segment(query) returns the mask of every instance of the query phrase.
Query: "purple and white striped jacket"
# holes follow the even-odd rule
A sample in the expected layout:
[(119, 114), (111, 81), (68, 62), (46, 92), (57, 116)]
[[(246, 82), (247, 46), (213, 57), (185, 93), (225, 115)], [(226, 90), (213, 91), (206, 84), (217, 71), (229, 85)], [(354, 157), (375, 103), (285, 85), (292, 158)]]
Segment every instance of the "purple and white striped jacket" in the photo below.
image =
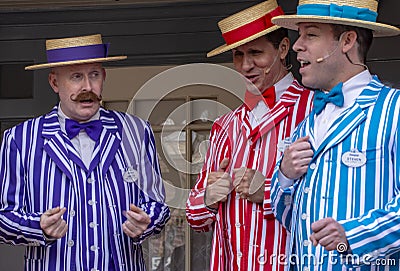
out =
[[(145, 266), (140, 243), (147, 237), (160, 232), (169, 218), (169, 209), (164, 202), (164, 190), (158, 163), (153, 133), (148, 123), (136, 117), (124, 113), (100, 109), (100, 119), (103, 125), (101, 136), (94, 149), (90, 166), (86, 168), (67, 136), (61, 131), (56, 106), (50, 113), (24, 122), (6, 131), (4, 135), (0, 152), (0, 242), (10, 244), (27, 246), (25, 254), (25, 270), (69, 270), (145, 270)], [(66, 207), (67, 211), (62, 218), (67, 221), (68, 229), (66, 236), (53, 242), (46, 242), (40, 227), (40, 216), (44, 211), (58, 206)], [(130, 239), (122, 230), (122, 224), (126, 219), (122, 212), (129, 209), (129, 204), (134, 204), (144, 210), (151, 218), (150, 225), (140, 238)]]

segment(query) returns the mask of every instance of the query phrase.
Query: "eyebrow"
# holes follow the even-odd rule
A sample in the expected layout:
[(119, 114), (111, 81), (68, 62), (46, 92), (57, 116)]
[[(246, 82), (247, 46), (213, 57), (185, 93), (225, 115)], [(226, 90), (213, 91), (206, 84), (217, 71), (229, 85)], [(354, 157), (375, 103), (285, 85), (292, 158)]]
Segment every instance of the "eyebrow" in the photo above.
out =
[(320, 29), (320, 27), (318, 25), (314, 24), (308, 24), (304, 26), (305, 29), (314, 28)]

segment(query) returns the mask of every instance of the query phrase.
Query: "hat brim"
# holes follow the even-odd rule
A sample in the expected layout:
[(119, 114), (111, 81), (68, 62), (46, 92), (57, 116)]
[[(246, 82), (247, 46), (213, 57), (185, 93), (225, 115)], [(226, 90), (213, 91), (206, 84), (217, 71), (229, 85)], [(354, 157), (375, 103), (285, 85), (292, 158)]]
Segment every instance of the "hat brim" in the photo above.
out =
[(380, 23), (364, 21), (357, 20), (353, 19), (341, 18), (337, 18), (329, 16), (303, 15), (280, 15), (271, 19), (273, 23), (282, 27), (298, 31), (298, 23), (311, 23), (309, 22), (336, 24), (347, 25), (369, 29), (373, 31), (373, 37), (384, 37), (395, 36), (400, 34), (400, 30), (396, 27), (389, 25)]
[(263, 36), (280, 28), (281, 27), (276, 25), (267, 29), (256, 34), (239, 41), (235, 43), (229, 45), (225, 44), (216, 48), (211, 51), (207, 53), (207, 57), (211, 57), (225, 52), (232, 49), (249, 42)]
[(65, 66), (77, 64), (97, 63), (102, 62), (107, 62), (114, 61), (123, 60), (127, 58), (127, 56), (112, 56), (114, 57), (98, 58), (81, 60), (67, 61), (62, 62), (50, 63), (39, 64), (28, 66), (25, 67), (25, 70), (32, 70), (43, 69), (48, 68)]

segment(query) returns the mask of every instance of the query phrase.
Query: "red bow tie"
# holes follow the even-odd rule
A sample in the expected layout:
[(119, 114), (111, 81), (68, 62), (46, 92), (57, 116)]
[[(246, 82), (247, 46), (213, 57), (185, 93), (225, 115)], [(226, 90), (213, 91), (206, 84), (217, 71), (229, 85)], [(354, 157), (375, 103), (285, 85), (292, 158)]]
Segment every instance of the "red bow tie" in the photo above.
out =
[(253, 110), (256, 105), (261, 101), (263, 101), (269, 108), (273, 108), (275, 104), (276, 99), (275, 88), (276, 87), (272, 86), (271, 87), (262, 92), (262, 94), (254, 94), (249, 91), (246, 91), (245, 96), (245, 105), (251, 110)]

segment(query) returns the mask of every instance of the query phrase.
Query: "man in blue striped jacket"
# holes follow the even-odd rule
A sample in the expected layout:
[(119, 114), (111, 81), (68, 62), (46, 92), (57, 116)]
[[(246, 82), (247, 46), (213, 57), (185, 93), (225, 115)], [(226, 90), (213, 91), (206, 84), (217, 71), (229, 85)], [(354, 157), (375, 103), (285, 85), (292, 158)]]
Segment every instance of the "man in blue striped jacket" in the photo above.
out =
[(48, 114), (26, 121), (5, 132), (0, 152), (0, 242), (27, 247), (25, 255), (25, 270), (102, 270), (146, 270), (140, 244), (147, 237), (161, 231), (169, 217), (169, 210), (164, 201), (164, 191), (157, 158), (153, 133), (148, 123), (136, 117), (116, 111), (108, 111), (100, 107), (101, 96), (105, 74), (102, 62), (125, 59), (125, 56), (107, 57), (108, 44), (102, 44), (101, 34), (87, 36), (50, 40), (46, 41), (48, 63), (25, 67), (30, 70), (50, 67), (49, 82), (54, 91), (59, 94), (60, 102)]
[(398, 28), (388, 25), (376, 23), (378, 1), (374, 0), (300, 0), (296, 15), (280, 16), (273, 19), (275, 24), (299, 31), (299, 37), (293, 46), (301, 66), (302, 84), (315, 90), (314, 107), (308, 118), (303, 121), (294, 133), (291, 146), (285, 150), (283, 158), (278, 162), (274, 176), (271, 191), (275, 215), (291, 233), (289, 252), (284, 258), (291, 270), (400, 270), (400, 91), (383, 85), (376, 76), (370, 74), (365, 63), (367, 52), (374, 36), (393, 36), (400, 33)]

